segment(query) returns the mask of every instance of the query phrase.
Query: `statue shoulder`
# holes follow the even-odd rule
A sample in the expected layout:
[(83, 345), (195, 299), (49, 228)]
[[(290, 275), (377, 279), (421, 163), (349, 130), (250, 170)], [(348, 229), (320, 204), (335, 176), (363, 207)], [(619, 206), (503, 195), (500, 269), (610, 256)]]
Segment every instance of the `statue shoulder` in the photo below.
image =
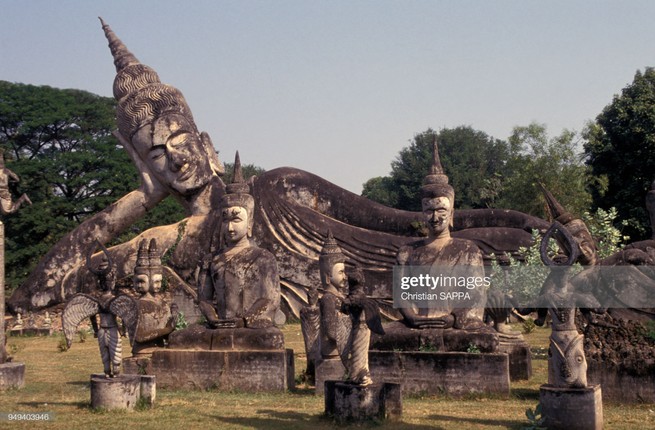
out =
[(396, 257), (397, 264), (403, 265), (408, 264), (408, 262), (413, 253), (418, 249), (425, 246), (426, 242), (424, 239), (421, 239), (403, 246), (399, 248)]
[(453, 253), (459, 255), (460, 264), (477, 265), (483, 265), (483, 256), (482, 252), (476, 243), (467, 239), (453, 238), (450, 246), (451, 246)]

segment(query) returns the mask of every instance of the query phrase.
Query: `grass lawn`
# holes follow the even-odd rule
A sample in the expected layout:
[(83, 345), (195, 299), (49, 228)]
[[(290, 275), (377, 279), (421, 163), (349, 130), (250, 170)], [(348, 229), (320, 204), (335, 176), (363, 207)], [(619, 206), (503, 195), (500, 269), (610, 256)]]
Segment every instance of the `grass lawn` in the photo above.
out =
[[(153, 408), (131, 411), (98, 411), (90, 409), (89, 375), (103, 370), (96, 341), (90, 335), (84, 343), (76, 342), (69, 351), (61, 353), (58, 348), (61, 335), (50, 337), (9, 337), (7, 346), (15, 361), (26, 364), (25, 388), (18, 390), (10, 390), (0, 394), (0, 413), (16, 413), (50, 412), (55, 415), (53, 421), (37, 423), (0, 421), (0, 428), (15, 429), (84, 429), (88, 428), (119, 429), (134, 427), (141, 429), (278, 429), (282, 430), (303, 429), (330, 429), (338, 427), (322, 416), (324, 406), (323, 398), (314, 396), (313, 389), (300, 385), (293, 392), (284, 394), (250, 394), (234, 392), (158, 390), (156, 404)], [(403, 397), (403, 418), (401, 423), (367, 423), (357, 427), (383, 429), (520, 429), (529, 425), (525, 411), (536, 406), (539, 398), (539, 386), (547, 381), (546, 351), (549, 333), (548, 329), (538, 328), (526, 337), (533, 350), (533, 379), (512, 384), (512, 392), (509, 399), (474, 397), (459, 399), (444, 397)], [(632, 405), (604, 404), (604, 422), (607, 429), (638, 429), (655, 428), (655, 405)], [(284, 330), (287, 346), (295, 351), (296, 374), (300, 374), (306, 365), (299, 324), (288, 324)]]

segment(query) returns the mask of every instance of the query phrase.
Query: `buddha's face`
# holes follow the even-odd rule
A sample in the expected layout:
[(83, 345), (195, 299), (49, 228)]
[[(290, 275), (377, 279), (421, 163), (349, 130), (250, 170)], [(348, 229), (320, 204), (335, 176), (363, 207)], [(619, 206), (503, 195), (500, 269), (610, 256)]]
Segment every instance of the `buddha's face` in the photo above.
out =
[(222, 212), (222, 229), (226, 243), (230, 246), (236, 245), (240, 242), (247, 240), (249, 229), (249, 216), (246, 208), (238, 206), (232, 206), (234, 207), (225, 208)]
[(158, 118), (150, 124), (145, 125), (135, 133), (132, 139), (133, 144), (140, 157), (149, 168), (157, 180), (163, 185), (184, 196), (192, 194), (207, 184), (212, 176), (212, 170), (207, 155), (208, 151), (195, 126), (186, 118), (179, 114), (172, 113)]
[(340, 290), (345, 290), (348, 286), (348, 278), (346, 274), (345, 267), (344, 263), (336, 263), (332, 268), (330, 272), (330, 279), (329, 281), (331, 285)]
[(162, 287), (162, 275), (160, 274), (156, 274), (152, 275), (152, 282), (151, 289), (153, 294), (156, 294), (160, 292)]
[(451, 202), (448, 197), (437, 197), (435, 198), (427, 198), (422, 200), (422, 208), (425, 219), (430, 228), (431, 235), (438, 237), (449, 233), (449, 227), (451, 223), (452, 215)]
[(133, 280), (134, 286), (135, 291), (140, 294), (146, 294), (148, 291), (149, 287), (148, 282), (149, 284), (149, 279), (147, 275), (143, 274), (139, 274), (134, 276)]

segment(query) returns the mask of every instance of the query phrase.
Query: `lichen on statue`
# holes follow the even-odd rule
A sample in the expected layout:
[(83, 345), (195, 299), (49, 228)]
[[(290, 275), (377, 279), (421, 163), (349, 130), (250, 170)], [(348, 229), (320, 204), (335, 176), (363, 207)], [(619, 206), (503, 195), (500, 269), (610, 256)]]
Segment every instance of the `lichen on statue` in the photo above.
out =
[[(180, 91), (172, 86), (163, 84), (154, 70), (140, 62), (103, 21), (102, 26), (114, 59), (116, 74), (113, 87), (117, 105), (118, 130), (114, 134), (133, 160), (140, 175), (141, 183), (139, 188), (130, 192), (102, 211), (89, 218), (59, 241), (39, 263), (37, 268), (17, 291), (11, 301), (12, 306), (38, 307), (66, 300), (66, 296), (76, 292), (78, 273), (84, 266), (84, 253), (97, 237), (102, 243), (110, 242), (169, 195), (178, 200), (190, 217), (201, 218), (210, 213), (224, 193), (224, 185), (220, 177), (225, 172), (207, 133), (198, 131), (190, 109)], [(174, 226), (167, 226), (172, 233), (161, 231), (167, 227), (145, 232), (137, 238), (111, 250), (119, 277), (130, 276), (134, 262), (129, 257), (134, 255), (141, 240), (156, 237), (164, 249), (171, 247), (177, 237)], [(203, 219), (194, 219), (188, 225), (200, 225), (199, 230), (207, 222)], [(205, 245), (202, 239), (195, 239), (195, 248)], [(207, 245), (202, 253), (209, 251)]]
[(162, 292), (162, 270), (161, 257), (156, 240), (152, 239), (151, 241), (142, 240), (139, 247), (136, 266), (134, 270), (133, 281), (134, 290), (140, 296), (137, 301), (138, 315), (136, 324), (132, 350), (133, 355), (143, 355), (152, 353), (155, 348), (165, 347), (168, 335), (175, 330), (177, 318), (176, 306), (173, 302), (171, 291)]
[[(280, 322), (281, 315), (280, 306), (281, 295), (277, 263), (272, 254), (266, 250), (258, 247), (251, 242), (254, 210), (254, 200), (248, 192), (250, 188), (243, 180), (238, 152), (235, 161), (234, 183), (227, 185), (227, 192), (222, 198), (220, 204), (220, 242), (216, 253), (205, 258), (200, 269), (198, 292), (199, 307), (206, 320), (206, 327), (193, 326), (174, 334), (169, 342), (172, 348), (183, 346), (208, 349), (224, 342), (203, 343), (208, 333), (194, 338), (196, 332), (210, 332), (210, 337), (240, 337), (241, 346), (245, 348), (268, 349), (280, 349), (283, 345), (283, 339), (280, 331), (275, 325)], [(253, 339), (252, 343), (244, 338)]]
[[(375, 337), (373, 348), (380, 349), (403, 349), (456, 350), (466, 350), (473, 346), (484, 352), (495, 351), (499, 341), (493, 330), (484, 324), (483, 319), (486, 296), (486, 289), (477, 287), (467, 291), (468, 297), (466, 301), (467, 307), (458, 306), (447, 300), (428, 306), (407, 303), (399, 310), (403, 317), (401, 321), (385, 327), (386, 337)], [(437, 143), (435, 137), (432, 169), (425, 179), (421, 191), (424, 222), (429, 226), (429, 237), (412, 243), (399, 249), (397, 256), (397, 263), (401, 278), (412, 274), (414, 270), (429, 270), (431, 276), (440, 276), (442, 271), (452, 269), (465, 270), (466, 274), (481, 279), (485, 276), (481, 251), (474, 243), (468, 240), (451, 237), (450, 230), (453, 222), (454, 208), (454, 190), (443, 171), (439, 158)], [(443, 289), (438, 292), (451, 292)]]
[(345, 369), (345, 381), (360, 386), (370, 385), (372, 381), (368, 364), (368, 355), (371, 331), (383, 335), (379, 308), (376, 302), (365, 295), (363, 288), (364, 276), (358, 266), (349, 276), (346, 272), (346, 259), (331, 232), (329, 231), (320, 255), (319, 264), (322, 296), (319, 300), (319, 322), (318, 347), (322, 360), (340, 359)]

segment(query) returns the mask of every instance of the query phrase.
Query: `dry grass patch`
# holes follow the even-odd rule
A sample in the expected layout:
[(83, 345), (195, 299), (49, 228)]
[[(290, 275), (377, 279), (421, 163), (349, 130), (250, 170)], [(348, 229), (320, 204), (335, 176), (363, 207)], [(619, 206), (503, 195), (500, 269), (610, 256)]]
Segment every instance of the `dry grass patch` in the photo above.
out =
[[(90, 335), (84, 343), (76, 342), (69, 351), (60, 352), (57, 347), (60, 336), (50, 337), (8, 338), (8, 348), (14, 351), (15, 361), (26, 363), (26, 388), (19, 390), (11, 390), (0, 395), (0, 412), (54, 412), (55, 420), (47, 423), (13, 422), (9, 427), (0, 422), (0, 428), (23, 429), (43, 428), (52, 429), (124, 429), (136, 426), (140, 429), (264, 429), (277, 430), (314, 429), (320, 430), (339, 428), (322, 416), (324, 406), (323, 398), (314, 396), (313, 390), (306, 388), (283, 394), (253, 394), (233, 392), (174, 390), (158, 390), (156, 407), (149, 409), (131, 411), (95, 411), (90, 409), (89, 375), (100, 371), (102, 366), (96, 341)], [(531, 380), (512, 383), (512, 394), (509, 399), (478, 397), (472, 396), (462, 399), (443, 397), (404, 397), (403, 423), (366, 423), (356, 428), (412, 430), (445, 429), (519, 429), (528, 424), (525, 414), (526, 408), (534, 408), (538, 402), (538, 387), (546, 381), (547, 368), (544, 351), (548, 344), (549, 330), (539, 328), (525, 337), (532, 346), (534, 375)], [(655, 428), (655, 416), (650, 405), (631, 406), (606, 404), (604, 408), (606, 428), (616, 429)], [(305, 369), (304, 347), (299, 324), (289, 324), (284, 329), (287, 347), (294, 349), (297, 376)]]

